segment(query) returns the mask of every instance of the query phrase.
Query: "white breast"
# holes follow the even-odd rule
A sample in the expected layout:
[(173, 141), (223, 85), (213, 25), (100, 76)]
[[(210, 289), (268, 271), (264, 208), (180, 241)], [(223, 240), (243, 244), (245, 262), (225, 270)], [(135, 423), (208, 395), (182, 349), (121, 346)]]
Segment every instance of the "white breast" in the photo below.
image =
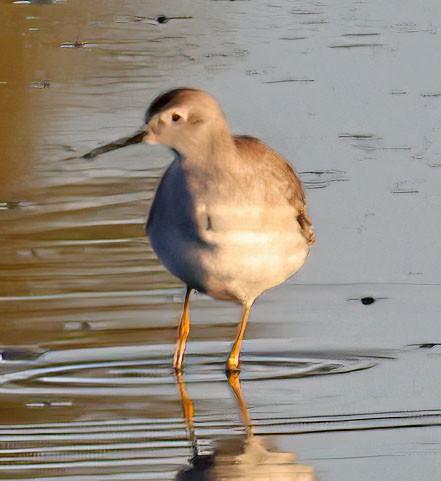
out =
[(298, 270), (303, 264), (307, 256), (309, 248), (296, 220), (294, 208), (287, 206), (272, 208), (264, 208), (255, 205), (239, 206), (224, 204), (212, 209), (208, 206), (206, 210), (209, 220), (205, 223), (211, 227), (205, 230), (203, 238), (215, 246), (213, 250), (201, 253), (201, 261), (206, 274), (205, 285), (209, 294), (218, 298), (233, 297), (241, 301), (255, 298), (266, 290), (284, 281)]

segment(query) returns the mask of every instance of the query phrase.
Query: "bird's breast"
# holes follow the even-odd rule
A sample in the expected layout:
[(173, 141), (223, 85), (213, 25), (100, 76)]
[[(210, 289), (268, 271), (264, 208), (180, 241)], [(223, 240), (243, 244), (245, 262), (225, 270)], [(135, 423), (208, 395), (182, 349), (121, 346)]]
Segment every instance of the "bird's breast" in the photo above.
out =
[(207, 292), (215, 297), (219, 297), (218, 292), (222, 292), (221, 287), (226, 287), (226, 292), (232, 292), (237, 299), (250, 299), (259, 295), (264, 291), (282, 282), (292, 275), (303, 265), (309, 250), (308, 244), (301, 231), (292, 208), (282, 207), (265, 209), (254, 205), (226, 205), (206, 206), (200, 210), (204, 215), (201, 225), (210, 226), (200, 235), (213, 248), (202, 253), (200, 260), (206, 275), (205, 283)]

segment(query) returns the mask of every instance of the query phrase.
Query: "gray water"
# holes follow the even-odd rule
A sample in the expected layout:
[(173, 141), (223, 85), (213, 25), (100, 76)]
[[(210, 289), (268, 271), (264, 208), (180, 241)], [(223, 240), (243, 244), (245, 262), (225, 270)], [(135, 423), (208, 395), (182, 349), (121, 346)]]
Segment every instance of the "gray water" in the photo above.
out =
[[(304, 480), (344, 481), (438, 479), (441, 467), (440, 306), (440, 214), (441, 146), (440, 135), (441, 69), (440, 65), (441, 3), (434, 1), (354, 1), (316, 2), (187, 1), (68, 1), (43, 5), (0, 2), (0, 150), (0, 346), (0, 479), (132, 480), (189, 479)], [(168, 150), (139, 145), (84, 161), (82, 153), (139, 129), (147, 104), (162, 90), (183, 85), (201, 87), (219, 99), (234, 131), (258, 136), (291, 161), (304, 183), (318, 239), (303, 270), (283, 285), (263, 295), (254, 306), (243, 349), (242, 404), (223, 373), (223, 365), (240, 316), (239, 307), (197, 295), (192, 298), (192, 326), (185, 376), (180, 384), (170, 370), (176, 331), (184, 294), (182, 286), (159, 264), (143, 234), (143, 226), (158, 179), (172, 158)], [(192, 442), (212, 465), (191, 464)], [(184, 418), (183, 406), (194, 405), (194, 434)], [(254, 426), (255, 437), (246, 443), (247, 415)], [(281, 453), (296, 453), (297, 461)]]

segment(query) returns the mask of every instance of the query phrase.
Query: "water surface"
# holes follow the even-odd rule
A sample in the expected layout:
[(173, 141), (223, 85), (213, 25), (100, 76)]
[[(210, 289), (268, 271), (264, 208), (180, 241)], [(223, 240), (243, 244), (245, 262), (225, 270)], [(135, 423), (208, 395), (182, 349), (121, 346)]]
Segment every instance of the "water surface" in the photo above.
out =
[[(328, 481), (436, 479), (441, 467), (440, 342), (439, 332), (441, 263), (438, 253), (441, 164), (439, 104), (441, 97), (438, 39), (441, 13), (438, 2), (351, 2), (205, 2), (77, 1), (61, 2), (1, 2), (0, 57), (0, 251), (1, 362), (0, 369), (0, 479), (65, 480), (201, 479), (214, 473), (218, 479), (268, 479), (267, 465), (279, 481), (319, 479)], [(198, 86), (212, 92), (220, 101), (234, 131), (259, 136), (291, 161), (303, 179), (318, 239), (303, 270), (284, 285), (265, 294), (254, 306), (244, 345), (240, 397), (223, 374), (223, 365), (241, 313), (236, 306), (197, 295), (192, 299), (192, 327), (185, 377), (180, 383), (169, 369), (183, 296), (182, 285), (161, 267), (144, 236), (143, 226), (158, 179), (172, 157), (166, 150), (139, 145), (87, 160), (80, 158), (86, 151), (139, 129), (147, 103), (161, 90), (180, 85)]]

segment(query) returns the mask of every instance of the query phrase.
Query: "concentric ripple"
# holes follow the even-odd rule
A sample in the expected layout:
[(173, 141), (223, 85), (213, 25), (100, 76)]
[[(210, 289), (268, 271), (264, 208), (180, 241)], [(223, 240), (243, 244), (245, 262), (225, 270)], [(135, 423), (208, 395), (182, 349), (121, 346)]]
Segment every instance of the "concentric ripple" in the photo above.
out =
[[(19, 387), (22, 394), (82, 394), (86, 390), (88, 395), (115, 395), (115, 387), (120, 395), (122, 390), (127, 394), (139, 394), (141, 390), (153, 385), (167, 385), (176, 383), (171, 367), (171, 354), (175, 346), (169, 345), (159, 346), (125, 346), (55, 351), (42, 354), (36, 359), (18, 363), (17, 368), (13, 369), (14, 362), (3, 361), (4, 373), (0, 375), (0, 392), (6, 392)], [(296, 353), (271, 349), (271, 353), (248, 351), (243, 354), (241, 379), (246, 380), (258, 380), (302, 377), (345, 373), (369, 368), (375, 365), (374, 358), (343, 355)], [(223, 365), (228, 346), (209, 342), (196, 342), (191, 345), (187, 360), (186, 379), (190, 382), (219, 382), (225, 379)], [(225, 351), (216, 351), (220, 346)]]

